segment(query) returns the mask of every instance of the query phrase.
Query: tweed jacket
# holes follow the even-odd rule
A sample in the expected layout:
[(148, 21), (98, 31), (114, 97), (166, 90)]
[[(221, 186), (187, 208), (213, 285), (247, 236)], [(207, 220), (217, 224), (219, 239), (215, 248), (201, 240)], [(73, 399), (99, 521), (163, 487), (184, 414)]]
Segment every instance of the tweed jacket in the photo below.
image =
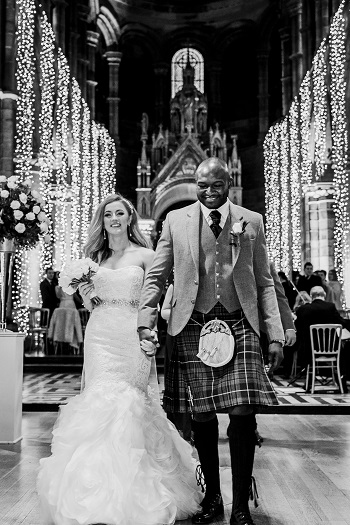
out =
[[(201, 207), (199, 201), (189, 206), (170, 212), (166, 217), (153, 264), (146, 277), (140, 300), (138, 320), (138, 327), (155, 328), (157, 320), (157, 307), (167, 278), (174, 266), (174, 289), (171, 314), (168, 325), (168, 333), (173, 336), (180, 333), (189, 320), (193, 311), (199, 286), (199, 234)], [(230, 212), (227, 220), (231, 221), (230, 233), (234, 223), (239, 222), (241, 218), (248, 223), (236, 246), (232, 245), (232, 276), (240, 303), (246, 317), (254, 331), (259, 335), (259, 326), (258, 305), (266, 328), (269, 340), (285, 339), (279, 313), (273, 279), (270, 274), (262, 219), (261, 215), (236, 205), (230, 202)], [(227, 243), (232, 243), (232, 235), (228, 232)]]

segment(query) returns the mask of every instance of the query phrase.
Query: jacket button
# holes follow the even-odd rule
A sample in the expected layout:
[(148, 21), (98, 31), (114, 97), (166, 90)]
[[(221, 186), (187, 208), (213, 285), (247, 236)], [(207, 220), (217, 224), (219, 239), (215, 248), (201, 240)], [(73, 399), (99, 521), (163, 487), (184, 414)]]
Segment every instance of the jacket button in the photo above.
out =
[(192, 298), (191, 303), (194, 304), (195, 302), (194, 298), (193, 300)]
[(195, 280), (194, 283), (196, 285), (198, 285), (198, 281)]

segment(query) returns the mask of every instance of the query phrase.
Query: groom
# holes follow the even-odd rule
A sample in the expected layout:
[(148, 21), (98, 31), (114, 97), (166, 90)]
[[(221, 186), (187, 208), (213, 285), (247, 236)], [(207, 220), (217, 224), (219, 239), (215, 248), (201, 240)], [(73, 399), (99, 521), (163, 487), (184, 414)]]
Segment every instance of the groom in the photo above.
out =
[[(174, 266), (174, 289), (171, 315), (168, 326), (168, 333), (176, 338), (166, 379), (163, 406), (167, 412), (191, 412), (194, 438), (206, 483), (206, 491), (201, 511), (191, 518), (194, 524), (212, 523), (224, 511), (220, 488), (218, 446), (218, 425), (217, 412), (227, 412), (230, 418), (229, 433), (233, 489), (233, 500), (231, 524), (254, 525), (249, 510), (248, 503), (255, 448), (255, 412), (259, 405), (278, 404), (266, 375), (259, 345), (259, 328), (258, 305), (267, 330), (271, 371), (278, 367), (283, 357), (284, 334), (279, 315), (273, 280), (270, 274), (261, 215), (230, 203), (228, 196), (231, 182), (227, 166), (222, 160), (213, 157), (201, 162), (196, 172), (198, 202), (182, 209), (170, 212), (165, 221), (153, 264), (147, 276), (141, 296), (138, 323), (139, 338), (152, 340), (152, 330), (156, 325), (158, 303), (166, 280)], [(233, 359), (224, 366), (213, 368), (203, 363), (196, 355), (202, 325), (216, 318), (224, 321), (230, 326), (235, 339), (235, 353)]]

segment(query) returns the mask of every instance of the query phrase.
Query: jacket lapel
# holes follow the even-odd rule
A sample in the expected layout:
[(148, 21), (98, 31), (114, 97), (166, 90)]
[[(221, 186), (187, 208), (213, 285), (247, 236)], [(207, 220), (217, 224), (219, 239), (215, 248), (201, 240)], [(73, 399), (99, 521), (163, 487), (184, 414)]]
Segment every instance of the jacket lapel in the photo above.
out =
[(187, 213), (186, 227), (187, 235), (191, 253), (197, 271), (198, 273), (199, 267), (199, 235), (200, 215), (201, 211), (199, 201), (193, 205), (193, 206)]
[[(239, 221), (241, 217), (238, 217), (234, 204), (230, 201), (230, 221), (231, 219), (230, 231), (232, 231), (233, 225), (234, 223), (239, 222)], [(236, 245), (235, 247), (232, 243), (232, 268), (234, 268), (238, 258), (240, 251), (240, 244)], [(233, 236), (229, 233), (231, 243), (234, 239)]]

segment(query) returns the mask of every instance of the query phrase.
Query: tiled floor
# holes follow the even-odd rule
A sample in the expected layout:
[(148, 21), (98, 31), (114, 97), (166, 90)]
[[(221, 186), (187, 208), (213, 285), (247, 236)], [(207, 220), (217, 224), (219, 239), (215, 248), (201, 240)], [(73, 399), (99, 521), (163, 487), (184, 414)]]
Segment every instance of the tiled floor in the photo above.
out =
[[(24, 377), (23, 398), (23, 402), (28, 410), (28, 405), (42, 404), (55, 405), (66, 403), (69, 398), (76, 395), (80, 392), (80, 385), (81, 375), (76, 373), (26, 373)], [(289, 381), (276, 376), (273, 382), (281, 406), (326, 406), (350, 406), (350, 394), (343, 395), (331, 390), (332, 386), (324, 387), (317, 386), (317, 393), (313, 394), (306, 394), (301, 382), (287, 387)], [(163, 375), (158, 375), (160, 391), (162, 392), (163, 388)]]

